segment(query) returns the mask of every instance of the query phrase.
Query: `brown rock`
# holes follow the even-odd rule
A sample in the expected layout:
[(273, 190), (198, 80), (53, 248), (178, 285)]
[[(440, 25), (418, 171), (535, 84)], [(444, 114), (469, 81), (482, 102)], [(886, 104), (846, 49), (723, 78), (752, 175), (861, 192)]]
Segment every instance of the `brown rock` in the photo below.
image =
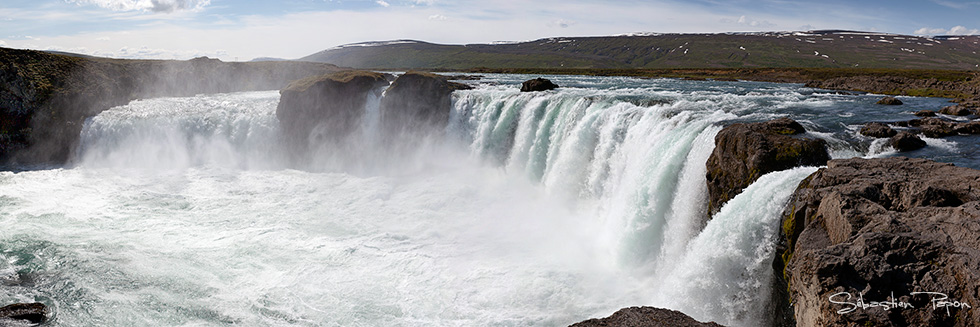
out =
[(681, 312), (665, 309), (650, 307), (631, 307), (619, 310), (609, 317), (598, 319), (591, 319), (571, 325), (570, 327), (722, 327), (718, 324), (713, 322), (702, 323)]
[(947, 115), (958, 116), (967, 116), (973, 114), (972, 110), (969, 109), (961, 105), (955, 105), (953, 106), (948, 106), (941, 109), (939, 113)]
[(799, 123), (787, 118), (781, 118), (772, 121), (746, 124), (739, 123), (728, 126), (718, 133), (715, 139), (715, 147), (707, 162), (707, 180), (709, 195), (709, 213), (713, 215), (724, 204), (761, 176), (767, 173), (802, 166), (817, 166), (825, 164), (829, 158), (826, 142), (821, 139), (798, 137), (806, 131)]
[(363, 108), (369, 93), (388, 83), (383, 75), (379, 73), (360, 71), (344, 71), (307, 78), (295, 81), (280, 92), (281, 96), (276, 112), (286, 140), (296, 155), (307, 151), (312, 142), (329, 142), (345, 138), (358, 127), (364, 111)]
[(980, 121), (972, 121), (970, 122), (955, 124), (954, 128), (954, 132), (961, 134), (966, 134), (973, 135), (980, 134)]
[[(782, 231), (775, 264), (776, 274), (788, 288), (775, 287), (777, 293), (788, 289), (798, 326), (973, 326), (980, 318), (980, 312), (975, 307), (980, 303), (980, 236), (980, 171), (922, 159), (884, 158), (833, 160), (802, 182), (787, 205), (782, 221)], [(856, 303), (859, 296), (867, 303), (885, 301), (909, 304), (914, 307), (894, 308), (886, 311), (877, 306), (842, 313), (849, 305), (829, 301)], [(912, 292), (935, 292), (945, 294), (950, 302), (967, 303), (975, 308), (934, 308), (934, 295)]]
[(884, 105), (902, 105), (903, 103), (902, 101), (894, 97), (884, 97), (877, 102), (877, 104)]
[(883, 123), (875, 122), (865, 124), (861, 129), (860, 132), (863, 135), (876, 138), (885, 138), (894, 136), (898, 133), (887, 125)]
[(902, 132), (890, 138), (890, 143), (892, 147), (901, 152), (911, 151), (919, 149), (924, 147), (927, 145), (925, 141), (921, 140), (920, 138), (913, 134), (908, 132)]
[(5, 325), (4, 320), (24, 321), (33, 324), (41, 324), (47, 320), (48, 310), (44, 304), (40, 303), (19, 303), (1, 307), (0, 308), (0, 326)]
[(545, 91), (555, 89), (559, 87), (558, 85), (551, 82), (550, 80), (542, 78), (538, 78), (529, 80), (522, 83), (521, 92), (530, 92)]
[(936, 112), (931, 110), (922, 110), (917, 112), (913, 115), (920, 117), (934, 117), (936, 116)]
[(928, 137), (933, 137), (933, 138), (957, 135), (954, 129), (955, 123), (938, 118), (932, 117), (925, 118), (908, 121), (908, 126), (918, 127), (923, 134)]
[(462, 84), (448, 82), (445, 77), (433, 74), (420, 72), (408, 72), (398, 77), (387, 90), (381, 104), (381, 121), (383, 130), (388, 140), (433, 132), (441, 132), (448, 123), (451, 110), (451, 93), (455, 90), (467, 87)]

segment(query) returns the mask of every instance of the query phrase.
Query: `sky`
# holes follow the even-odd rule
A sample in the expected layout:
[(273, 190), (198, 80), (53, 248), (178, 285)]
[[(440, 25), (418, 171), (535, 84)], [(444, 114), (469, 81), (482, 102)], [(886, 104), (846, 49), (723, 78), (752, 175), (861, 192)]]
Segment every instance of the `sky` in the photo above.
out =
[(833, 0), (811, 1), (777, 0), (618, 0), (596, 1), (572, 0), (288, 0), (274, 1), (252, 0), (0, 0), (0, 47), (62, 51), (117, 58), (184, 59), (205, 56), (230, 61), (246, 61), (259, 57), (295, 59), (336, 46), (358, 42), (408, 39), (447, 44), (461, 44), (532, 40), (549, 37), (598, 36), (642, 32), (673, 33), (706, 33), (840, 29), (920, 35), (980, 35), (980, 1), (932, 0)]

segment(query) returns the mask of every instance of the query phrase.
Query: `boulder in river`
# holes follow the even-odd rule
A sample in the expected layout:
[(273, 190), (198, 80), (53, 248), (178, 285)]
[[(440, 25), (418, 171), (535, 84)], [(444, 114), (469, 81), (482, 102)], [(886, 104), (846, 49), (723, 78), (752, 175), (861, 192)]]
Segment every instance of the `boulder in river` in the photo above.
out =
[(872, 122), (864, 125), (860, 130), (860, 134), (871, 137), (878, 138), (886, 138), (894, 136), (898, 133), (886, 124), (877, 122)]
[(537, 78), (526, 81), (522, 83), (521, 92), (532, 92), (552, 90), (560, 87), (547, 79), (541, 78)]
[(884, 105), (902, 105), (903, 103), (902, 101), (894, 97), (893, 97), (887, 96), (889, 97), (884, 97), (877, 102), (877, 104)]
[[(892, 158), (830, 160), (827, 167), (819, 170), (800, 183), (787, 205), (781, 221), (781, 235), (774, 267), (783, 287), (774, 288), (775, 292), (788, 291), (798, 326), (974, 326), (980, 319), (980, 288), (977, 283), (980, 276), (980, 171), (927, 160), (896, 157)], [(860, 308), (859, 302), (879, 305)]]
[(935, 111), (929, 110), (922, 110), (915, 112), (914, 115), (920, 117), (934, 117), (937, 115)]
[(902, 132), (890, 138), (890, 145), (898, 151), (903, 152), (911, 151), (919, 149), (925, 147), (927, 144), (916, 135), (908, 132)]

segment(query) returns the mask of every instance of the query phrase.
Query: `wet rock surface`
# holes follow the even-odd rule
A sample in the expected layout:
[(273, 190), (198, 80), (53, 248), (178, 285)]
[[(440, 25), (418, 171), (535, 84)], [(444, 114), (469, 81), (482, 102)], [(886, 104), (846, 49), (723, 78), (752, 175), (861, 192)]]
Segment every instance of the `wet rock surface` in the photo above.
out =
[(820, 139), (803, 137), (804, 127), (795, 121), (787, 118), (781, 118), (772, 121), (746, 124), (738, 123), (727, 126), (716, 135), (715, 141), (716, 145), (706, 164), (709, 199), (709, 213), (713, 214), (724, 204), (761, 176), (767, 173), (802, 166), (819, 166), (825, 164), (829, 158), (826, 141)]
[(396, 138), (403, 138), (430, 133), (437, 133), (442, 131), (448, 123), (451, 110), (451, 93), (456, 90), (470, 89), (467, 85), (451, 82), (444, 76), (421, 72), (408, 72), (398, 77), (387, 90), (381, 104), (381, 121), (386, 138), (389, 142)]
[(877, 122), (873, 122), (865, 124), (861, 129), (860, 132), (863, 135), (876, 138), (886, 138), (894, 136), (898, 133), (886, 124)]
[(901, 132), (894, 136), (889, 140), (891, 146), (898, 151), (903, 152), (916, 150), (925, 147), (927, 144), (916, 135), (908, 132)]
[[(980, 274), (980, 171), (927, 160), (895, 158), (830, 160), (827, 168), (819, 170), (802, 182), (787, 205), (782, 220), (782, 231), (774, 268), (783, 288), (774, 288), (776, 292), (788, 292), (798, 326), (973, 326), (980, 318), (980, 311), (961, 307), (964, 303), (974, 307), (980, 304), (978, 281)], [(866, 303), (892, 303), (903, 306), (884, 310), (880, 307), (854, 308), (859, 297)]]
[(878, 103), (876, 104), (883, 105), (902, 105), (903, 103), (902, 101), (894, 97), (885, 97), (876, 102)]
[(521, 92), (534, 92), (552, 90), (558, 88), (559, 86), (547, 79), (541, 78), (537, 78), (535, 79), (529, 80), (522, 83)]
[(282, 90), (276, 114), (285, 138), (293, 153), (297, 155), (303, 155), (313, 143), (333, 142), (344, 139), (358, 128), (364, 111), (364, 106), (370, 93), (374, 91), (380, 91), (380, 87), (388, 84), (384, 74), (362, 71), (342, 71), (295, 81)]

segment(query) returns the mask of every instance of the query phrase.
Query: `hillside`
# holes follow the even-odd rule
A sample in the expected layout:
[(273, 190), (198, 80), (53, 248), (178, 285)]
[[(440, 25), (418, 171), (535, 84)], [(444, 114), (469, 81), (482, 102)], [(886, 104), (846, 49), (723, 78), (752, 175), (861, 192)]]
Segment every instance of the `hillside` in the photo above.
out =
[(346, 67), (377, 69), (437, 69), (458, 70), (482, 67), (491, 68), (601, 68), (624, 69), (792, 67), (859, 68), (903, 68), (973, 70), (980, 68), (980, 36), (946, 36), (929, 38), (905, 35), (844, 31), (701, 34), (646, 34), (600, 37), (551, 38), (518, 43), (445, 45), (407, 40), (350, 44), (322, 51), (300, 59), (304, 61), (324, 62)]

